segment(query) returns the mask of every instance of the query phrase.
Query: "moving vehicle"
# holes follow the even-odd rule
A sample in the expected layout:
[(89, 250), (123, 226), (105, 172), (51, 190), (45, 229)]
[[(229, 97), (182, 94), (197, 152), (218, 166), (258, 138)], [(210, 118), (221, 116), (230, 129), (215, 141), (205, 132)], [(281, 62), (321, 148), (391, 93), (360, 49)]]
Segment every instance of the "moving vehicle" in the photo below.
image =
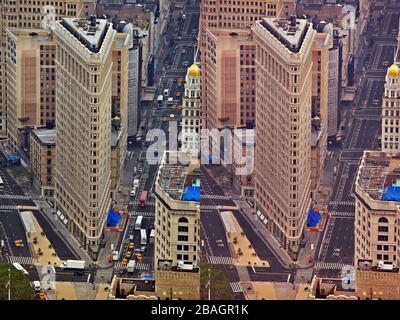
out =
[(140, 250), (141, 253), (145, 253), (146, 251), (146, 246), (142, 246)]
[(65, 269), (69, 269), (84, 270), (85, 268), (85, 261), (81, 260), (65, 260), (60, 266), (60, 268)]
[(134, 249), (135, 247), (135, 245), (132, 241), (130, 244), (129, 242), (128, 249)]
[(32, 287), (33, 287), (35, 292), (40, 292), (42, 289), (40, 281), (33, 281), (32, 283)]
[(136, 218), (135, 225), (135, 230), (140, 230), (141, 228), (143, 217), (144, 216), (139, 216)]
[(44, 292), (40, 292), (39, 294), (38, 292), (38, 299), (41, 300), (47, 300), (47, 297), (45, 293)]
[(114, 261), (118, 261), (119, 255), (118, 251), (113, 251), (112, 256), (112, 260)]
[(133, 273), (136, 265), (136, 261), (134, 260), (130, 260), (127, 266), (127, 272), (129, 273)]
[(147, 243), (147, 234), (146, 229), (141, 229), (141, 245), (146, 245)]
[(140, 207), (145, 207), (147, 203), (147, 199), (148, 193), (147, 191), (142, 191), (142, 193), (141, 193), (139, 201), (140, 201)]
[(128, 258), (127, 260), (126, 258), (122, 260), (121, 264), (124, 266), (126, 266), (128, 263)]
[(178, 81), (177, 85), (180, 87), (183, 85), (183, 81), (184, 81), (181, 77)]
[(139, 187), (139, 181), (141, 180), (137, 179), (134, 179), (133, 184), (133, 188), (135, 188)]
[(157, 98), (157, 101), (160, 106), (163, 102), (163, 95), (159, 95)]
[(163, 94), (164, 96), (168, 96), (169, 93), (169, 89), (164, 89)]
[(155, 229), (152, 229), (150, 233), (150, 244), (154, 244), (155, 236)]
[(128, 251), (127, 251), (125, 255), (126, 260), (127, 259), (131, 258), (132, 254), (132, 252)]
[(135, 255), (137, 262), (141, 262), (143, 258), (142, 257), (141, 253), (136, 253)]
[(14, 243), (17, 248), (25, 246), (24, 245), (22, 240), (21, 240), (15, 240)]
[(1, 177), (0, 178), (0, 191), (3, 191), (4, 189), (4, 183)]
[(173, 98), (171, 97), (169, 97), (167, 101), (167, 104), (170, 104), (168, 105), (173, 104)]
[(13, 262), (13, 266), (18, 270), (23, 272), (24, 274), (29, 275), (29, 273), (24, 269), (20, 263), (15, 262), (14, 264)]
[(131, 189), (130, 196), (133, 197), (135, 196), (136, 192), (136, 188), (135, 187)]

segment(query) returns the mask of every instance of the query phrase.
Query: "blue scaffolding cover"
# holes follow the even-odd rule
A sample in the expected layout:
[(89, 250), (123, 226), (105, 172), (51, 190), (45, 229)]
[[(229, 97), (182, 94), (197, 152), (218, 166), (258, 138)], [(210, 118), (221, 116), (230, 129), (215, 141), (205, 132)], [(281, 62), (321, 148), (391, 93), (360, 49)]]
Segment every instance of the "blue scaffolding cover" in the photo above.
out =
[(7, 154), (6, 156), (6, 160), (9, 161), (15, 162), (13, 161), (19, 161), (20, 158), (16, 155), (14, 154)]
[(321, 218), (320, 214), (312, 209), (310, 209), (307, 219), (307, 226), (310, 227), (315, 227), (317, 225)]
[(118, 213), (114, 211), (113, 211), (110, 207), (107, 219), (107, 226), (110, 227), (115, 227), (121, 219), (121, 217)]
[(390, 186), (386, 188), (384, 194), (383, 192), (382, 200), (385, 201), (396, 201), (400, 202), (400, 187), (396, 186)]
[(185, 188), (185, 189), (182, 200), (185, 201), (195, 201), (200, 202), (200, 187), (194, 186), (189, 186)]

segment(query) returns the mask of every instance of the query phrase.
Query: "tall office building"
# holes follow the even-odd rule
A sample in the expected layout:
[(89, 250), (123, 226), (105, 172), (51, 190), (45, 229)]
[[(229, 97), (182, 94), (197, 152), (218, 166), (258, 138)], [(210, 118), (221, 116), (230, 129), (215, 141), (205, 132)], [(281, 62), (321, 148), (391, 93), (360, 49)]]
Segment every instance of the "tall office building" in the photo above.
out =
[(290, 13), (294, 13), (294, 0), (264, 0), (256, 2), (229, 0), (221, 1), (204, 0), (200, 4), (200, 11), (199, 48), (200, 52), (202, 72), (201, 114), (202, 128), (222, 128), (228, 126), (253, 125), (255, 114), (255, 86), (254, 49), (255, 45), (250, 28), (255, 22), (266, 16), (273, 17), (286, 16)]
[(382, 122), (381, 127), (382, 135), (381, 139), (382, 149), (383, 152), (400, 153), (400, 102), (398, 101), (400, 96), (400, 71), (397, 64), (393, 64), (388, 70), (386, 75), (381, 114)]
[(255, 24), (253, 30), (256, 36), (257, 99), (255, 169), (255, 196), (257, 209), (268, 219), (267, 228), (295, 260), (298, 253), (307, 213), (311, 203), (310, 193), (311, 175), (311, 121), (312, 87), (312, 48), (316, 33), (309, 21), (293, 17), (289, 20), (281, 19), (265, 18)]
[(185, 85), (185, 93), (182, 102), (182, 130), (181, 134), (182, 140), (182, 151), (188, 153), (192, 159), (199, 159), (200, 151), (200, 75), (200, 69), (195, 63), (187, 70)]
[(106, 20), (96, 20), (94, 16), (91, 20), (68, 18), (56, 23), (55, 31), (57, 44), (56, 49), (56, 109), (57, 134), (55, 192), (56, 208), (68, 219), (68, 229), (94, 259), (96, 259), (106, 219), (106, 214), (111, 202), (110, 194), (111, 182), (111, 122), (113, 59), (113, 42), (116, 36), (116, 32)]
[[(79, 16), (82, 10), (82, 4), (80, 0), (55, 0), (50, 2), (42, 0), (28, 1), (4, 1), (0, 3), (0, 135), (9, 137), (10, 147), (16, 149), (20, 147), (17, 135), (18, 131), (27, 126), (38, 126), (54, 119), (54, 105), (52, 89), (46, 93), (49, 83), (45, 84), (46, 80), (52, 81), (52, 75), (46, 73), (53, 66), (50, 62), (53, 48), (41, 29), (50, 29), (50, 25), (63, 17), (74, 17)], [(8, 112), (12, 113), (10, 117), (11, 124), (7, 124), (7, 116)], [(39, 74), (45, 80), (38, 81)], [(12, 132), (7, 134), (8, 126)]]
[(200, 167), (198, 162), (193, 162), (187, 165), (179, 163), (180, 152), (166, 151), (160, 165), (155, 184), (155, 235), (154, 254), (156, 289), (156, 295), (162, 299), (199, 299), (200, 279), (199, 265), (200, 259)]
[(393, 157), (388, 153), (377, 151), (365, 151), (361, 161), (355, 183), (355, 221), (354, 223), (355, 265), (361, 260), (370, 260), (373, 266), (377, 267), (380, 261), (393, 264), (399, 267), (400, 247), (399, 229), (400, 227), (400, 194), (398, 190), (400, 182), (400, 160), (399, 156)]

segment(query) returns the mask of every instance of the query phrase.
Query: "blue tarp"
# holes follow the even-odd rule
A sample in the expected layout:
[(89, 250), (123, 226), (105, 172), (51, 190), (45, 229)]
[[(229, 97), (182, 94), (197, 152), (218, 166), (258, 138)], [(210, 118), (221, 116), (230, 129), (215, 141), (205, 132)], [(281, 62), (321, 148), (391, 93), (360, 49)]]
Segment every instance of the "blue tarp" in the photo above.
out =
[(200, 202), (200, 187), (193, 186), (189, 186), (185, 188), (185, 189), (182, 200), (185, 201), (195, 201)]
[(315, 227), (317, 225), (321, 218), (320, 214), (312, 209), (310, 209), (307, 219), (307, 226), (310, 227)]
[(110, 207), (107, 219), (107, 226), (110, 227), (115, 227), (121, 219), (121, 217), (118, 213), (114, 211), (113, 211)]
[(384, 201), (396, 201), (400, 202), (400, 187), (394, 186), (388, 186), (383, 194), (382, 199)]
[(6, 156), (6, 160), (9, 161), (13, 161), (11, 162), (17, 161), (21, 160), (20, 159), (17, 155), (13, 154), (7, 154)]

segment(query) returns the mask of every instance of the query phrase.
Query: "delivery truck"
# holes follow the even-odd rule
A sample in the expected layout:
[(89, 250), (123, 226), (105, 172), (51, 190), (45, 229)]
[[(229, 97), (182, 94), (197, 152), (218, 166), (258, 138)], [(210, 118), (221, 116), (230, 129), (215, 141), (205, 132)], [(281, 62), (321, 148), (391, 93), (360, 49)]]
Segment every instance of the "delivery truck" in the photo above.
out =
[(60, 267), (63, 269), (67, 269), (84, 270), (85, 268), (85, 261), (81, 260), (67, 260), (63, 262)]
[(127, 272), (129, 273), (133, 273), (135, 268), (136, 262), (136, 261), (132, 259), (133, 260), (130, 260), (127, 266)]

